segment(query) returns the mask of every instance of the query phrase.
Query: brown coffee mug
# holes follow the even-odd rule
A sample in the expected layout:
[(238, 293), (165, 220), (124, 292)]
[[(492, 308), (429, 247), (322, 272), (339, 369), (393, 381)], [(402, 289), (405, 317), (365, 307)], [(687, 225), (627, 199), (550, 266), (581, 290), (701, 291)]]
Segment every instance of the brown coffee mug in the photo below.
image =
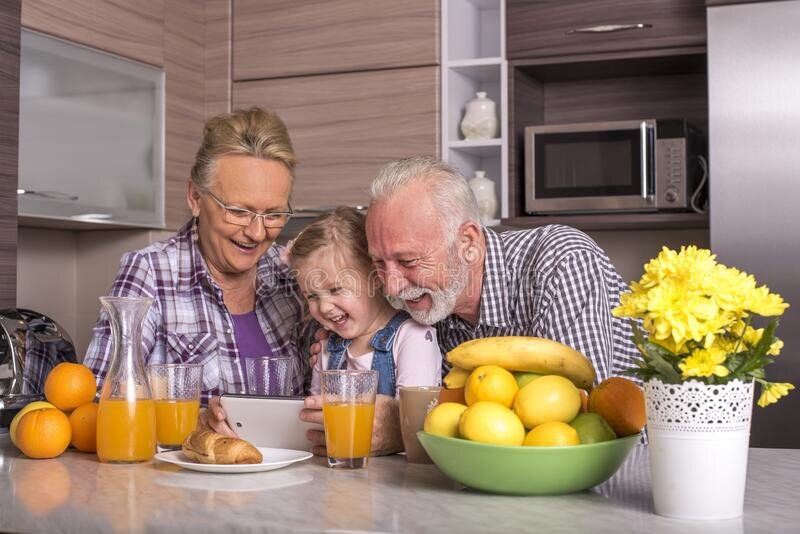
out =
[(411, 463), (432, 463), (429, 457), (416, 436), (417, 432), (423, 429), (424, 421), (428, 412), (437, 403), (441, 388), (437, 386), (420, 386), (406, 387), (399, 387), (399, 405), (401, 430), (407, 461)]

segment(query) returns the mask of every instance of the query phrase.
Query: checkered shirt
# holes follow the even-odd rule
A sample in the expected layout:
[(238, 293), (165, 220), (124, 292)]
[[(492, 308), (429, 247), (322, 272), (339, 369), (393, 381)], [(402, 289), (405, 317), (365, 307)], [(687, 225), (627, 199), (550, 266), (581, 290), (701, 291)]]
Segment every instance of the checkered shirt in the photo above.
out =
[[(243, 393), (245, 386), (244, 366), (235, 342), (233, 321), (223, 301), (223, 292), (210, 275), (198, 246), (195, 224), (191, 221), (174, 236), (137, 251), (126, 253), (122, 258), (120, 268), (109, 294), (113, 296), (148, 297), (155, 299), (144, 321), (142, 340), (145, 363), (203, 363), (202, 404), (207, 404), (209, 398), (222, 392)], [(310, 377), (307, 344), (309, 329), (303, 322), (303, 299), (288, 267), (279, 258), (282, 247), (274, 244), (258, 262), (255, 313), (273, 354), (295, 356), (294, 388), (296, 394), (302, 393)], [(112, 345), (110, 321), (106, 312), (102, 310), (83, 364), (92, 368), (101, 386), (111, 365)]]
[(445, 352), (468, 340), (493, 336), (536, 336), (556, 340), (572, 347), (587, 356), (594, 365), (599, 382), (632, 366), (639, 354), (631, 339), (631, 329), (627, 320), (613, 317), (610, 310), (618, 305), (620, 293), (628, 289), (606, 255), (587, 235), (575, 229), (558, 225), (551, 225), (529, 230), (498, 233), (484, 227), (487, 246), (478, 325), (473, 326), (454, 314), (436, 324), (440, 345)]

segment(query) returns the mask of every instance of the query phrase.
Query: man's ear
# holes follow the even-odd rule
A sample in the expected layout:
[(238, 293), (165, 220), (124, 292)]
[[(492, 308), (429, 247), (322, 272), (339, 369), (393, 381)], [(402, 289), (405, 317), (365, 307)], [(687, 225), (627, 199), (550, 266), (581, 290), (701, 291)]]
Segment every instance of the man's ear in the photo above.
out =
[(468, 263), (472, 264), (480, 258), (480, 249), (481, 235), (482, 231), (480, 225), (472, 221), (469, 221), (462, 224), (459, 229), (459, 256)]
[(190, 208), (193, 217), (197, 218), (200, 213), (200, 203), (199, 205), (200, 197), (202, 196), (199, 190), (193, 182), (189, 179), (187, 187), (187, 202)]

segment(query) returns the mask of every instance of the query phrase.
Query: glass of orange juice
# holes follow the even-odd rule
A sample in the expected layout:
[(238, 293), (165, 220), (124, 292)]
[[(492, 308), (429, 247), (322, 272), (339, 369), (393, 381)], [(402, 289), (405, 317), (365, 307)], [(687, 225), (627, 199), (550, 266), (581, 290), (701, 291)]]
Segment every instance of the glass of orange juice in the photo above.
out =
[(328, 370), (321, 373), (321, 387), (323, 402), (323, 411), (328, 461), (329, 467), (340, 468), (365, 468), (370, 453), (376, 393), (378, 384), (378, 372), (373, 370)]
[(155, 405), (156, 427), (156, 442), (160, 449), (173, 450), (180, 449), (182, 443), (188, 434), (196, 429), (199, 415), (202, 372), (202, 364), (154, 364), (148, 366), (148, 378)]

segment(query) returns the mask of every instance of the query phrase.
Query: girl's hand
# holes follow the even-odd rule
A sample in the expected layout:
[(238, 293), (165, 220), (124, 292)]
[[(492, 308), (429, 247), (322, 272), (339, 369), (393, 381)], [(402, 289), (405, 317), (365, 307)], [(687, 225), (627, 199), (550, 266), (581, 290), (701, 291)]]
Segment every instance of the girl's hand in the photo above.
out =
[(198, 430), (209, 430), (232, 437), (237, 437), (236, 434), (226, 422), (226, 414), (220, 403), (219, 397), (212, 397), (209, 402), (208, 408), (201, 409), (198, 421)]

